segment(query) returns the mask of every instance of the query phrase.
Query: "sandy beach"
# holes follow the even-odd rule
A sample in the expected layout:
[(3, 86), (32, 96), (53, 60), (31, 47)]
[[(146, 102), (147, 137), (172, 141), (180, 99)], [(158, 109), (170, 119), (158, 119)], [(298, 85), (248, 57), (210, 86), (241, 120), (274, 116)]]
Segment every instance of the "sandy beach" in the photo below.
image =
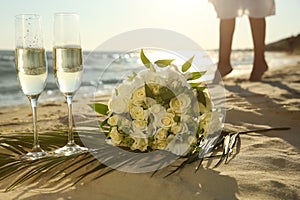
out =
[[(242, 141), (241, 152), (228, 164), (223, 164), (217, 168), (207, 167), (208, 161), (204, 162), (201, 169), (194, 173), (197, 163), (192, 163), (179, 172), (166, 178), (163, 177), (170, 168), (166, 167), (151, 178), (151, 173), (139, 174), (131, 174), (118, 171), (114, 171), (92, 182), (92, 177), (64, 190), (59, 190), (51, 188), (41, 188), (42, 184), (32, 187), (19, 187), (9, 192), (4, 192), (5, 184), (0, 182), (1, 190), (0, 199), (61, 200), (71, 199), (76, 200), (87, 199), (91, 200), (106, 199), (116, 199), (120, 200), (133, 199), (188, 199), (221, 200), (225, 199), (230, 200), (236, 199), (273, 200), (281, 199), (290, 200), (300, 199), (300, 129), (299, 125), (300, 113), (300, 64), (296, 66), (289, 66), (270, 70), (266, 73), (262, 82), (248, 82), (248, 74), (237, 77), (230, 77), (224, 80), (226, 90), (227, 114), (225, 122), (225, 129), (241, 131), (280, 127), (289, 127), (291, 130), (279, 131), (271, 131), (264, 133), (251, 133), (241, 136)], [(31, 131), (31, 111), (29, 105), (4, 107), (0, 109), (0, 132), (4, 134), (16, 132)], [(65, 119), (67, 110), (65, 102), (43, 102), (38, 105), (38, 129), (42, 131), (66, 129)]]

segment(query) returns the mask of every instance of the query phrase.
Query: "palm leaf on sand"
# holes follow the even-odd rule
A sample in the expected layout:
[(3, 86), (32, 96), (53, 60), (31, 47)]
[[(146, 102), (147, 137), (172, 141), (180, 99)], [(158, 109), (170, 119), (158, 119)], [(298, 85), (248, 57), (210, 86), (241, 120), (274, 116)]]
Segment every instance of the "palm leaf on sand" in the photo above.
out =
[[(8, 191), (13, 189), (18, 186), (25, 186), (39, 184), (39, 189), (44, 187), (63, 190), (75, 184), (84, 179), (95, 180), (115, 170), (98, 161), (94, 155), (103, 156), (111, 155), (113, 153), (106, 149), (92, 149), (92, 154), (88, 152), (78, 154), (69, 156), (51, 156), (32, 161), (25, 161), (20, 159), (20, 156), (26, 153), (32, 146), (32, 133), (13, 133), (9, 134), (0, 134), (0, 186)], [(198, 168), (194, 171), (197, 171), (204, 160), (208, 160), (219, 159), (215, 167), (219, 166), (223, 162), (227, 163), (238, 153), (241, 145), (241, 140), (240, 135), (252, 132), (261, 132), (273, 130), (285, 130), (288, 128), (274, 128), (268, 129), (240, 132), (223, 131), (219, 137), (217, 142), (210, 154), (200, 159), (197, 152), (192, 152), (183, 158), (179, 159), (183, 162), (176, 166), (171, 166), (170, 173), (166, 174), (166, 177), (171, 175), (180, 170), (186, 165), (199, 161)], [(66, 141), (66, 131), (52, 131), (40, 134), (40, 141), (46, 151), (52, 151), (64, 145)], [(133, 164), (138, 159), (142, 158), (143, 154), (135, 154), (135, 156), (123, 156), (117, 159), (120, 167), (125, 163)], [(90, 137), (101, 132), (94, 130), (77, 130), (75, 137), (76, 142), (82, 145), (78, 135), (82, 131)], [(156, 161), (158, 165), (164, 165), (165, 159), (163, 158)], [(235, 154), (233, 150), (236, 146)], [(157, 172), (153, 172), (153, 175)], [(105, 143), (104, 139), (102, 142)], [(113, 163), (117, 165), (118, 163)]]

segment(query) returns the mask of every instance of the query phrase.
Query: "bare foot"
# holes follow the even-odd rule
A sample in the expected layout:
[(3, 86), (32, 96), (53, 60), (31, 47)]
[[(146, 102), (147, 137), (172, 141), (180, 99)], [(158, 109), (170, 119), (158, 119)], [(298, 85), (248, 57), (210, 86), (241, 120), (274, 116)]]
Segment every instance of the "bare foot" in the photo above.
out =
[(233, 69), (232, 69), (231, 65), (220, 65), (219, 63), (218, 68), (218, 70), (221, 76), (221, 77), (225, 77), (227, 75), (231, 72), (232, 72)]
[(214, 84), (218, 84), (221, 80), (221, 79), (227, 75), (233, 70), (231, 66), (232, 65), (220, 65), (219, 63), (217, 71), (215, 72), (215, 76), (213, 82)]
[(263, 74), (268, 70), (268, 66), (266, 62), (267, 61), (264, 61), (260, 63), (254, 63), (252, 72), (251, 73), (249, 80), (253, 82), (257, 81), (261, 81), (262, 79)]

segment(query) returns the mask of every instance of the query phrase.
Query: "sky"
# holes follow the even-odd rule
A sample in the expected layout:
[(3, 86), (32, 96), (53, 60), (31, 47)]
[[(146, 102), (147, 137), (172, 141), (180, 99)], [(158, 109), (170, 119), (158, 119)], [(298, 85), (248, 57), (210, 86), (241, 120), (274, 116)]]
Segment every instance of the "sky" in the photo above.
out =
[[(81, 26), (81, 36), (82, 46), (84, 50), (93, 50), (106, 41), (114, 36), (125, 32), (143, 28), (155, 28), (166, 29), (177, 32), (184, 35), (193, 40), (204, 49), (218, 49), (219, 27), (219, 21), (212, 5), (206, 0), (104, 0), (10, 0), (3, 3), (0, 8), (0, 49), (5, 49), (12, 50), (15, 48), (14, 27), (14, 16), (18, 14), (31, 13), (40, 14), (42, 17), (42, 24), (44, 35), (44, 43), (47, 50), (52, 49), (53, 31), (53, 14), (57, 12), (76, 12), (80, 14)], [(266, 43), (273, 42), (286, 37), (295, 36), (300, 33), (300, 0), (275, 0), (276, 4), (276, 15), (267, 18)], [(233, 49), (244, 49), (253, 47), (248, 17), (244, 16), (237, 19), (236, 27), (233, 44)]]

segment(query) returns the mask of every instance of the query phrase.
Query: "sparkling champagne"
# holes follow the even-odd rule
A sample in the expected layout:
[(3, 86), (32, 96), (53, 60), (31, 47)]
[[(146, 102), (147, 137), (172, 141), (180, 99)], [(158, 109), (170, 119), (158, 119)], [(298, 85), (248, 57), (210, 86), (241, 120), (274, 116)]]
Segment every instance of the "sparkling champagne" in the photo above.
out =
[(22, 90), (25, 95), (38, 95), (44, 90), (46, 82), (47, 76), (47, 71), (45, 55), (45, 49), (41, 48), (16, 48), (16, 68), (19, 81)]
[(81, 83), (81, 79), (83, 71), (82, 58), (82, 51), (80, 47), (75, 47), (73, 48), (68, 47), (64, 48), (54, 48), (53, 51), (53, 67), (54, 75), (56, 79), (58, 86), (61, 92), (65, 94), (70, 94), (76, 92), (79, 88)]

